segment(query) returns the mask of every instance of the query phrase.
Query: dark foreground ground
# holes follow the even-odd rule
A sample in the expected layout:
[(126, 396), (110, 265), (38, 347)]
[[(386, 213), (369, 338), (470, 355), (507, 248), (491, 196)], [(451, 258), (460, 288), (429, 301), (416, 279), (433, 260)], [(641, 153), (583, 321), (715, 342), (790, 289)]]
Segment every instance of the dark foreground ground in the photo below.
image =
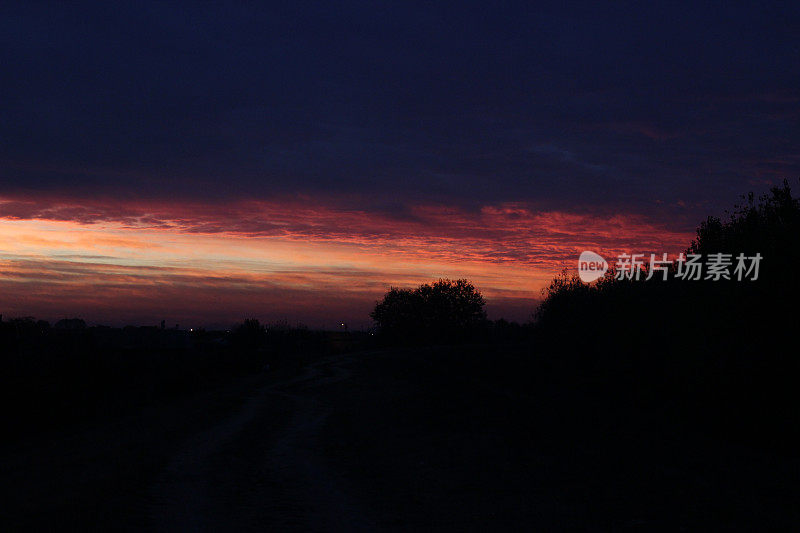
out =
[(643, 411), (633, 402), (610, 405), (580, 388), (548, 383), (547, 377), (531, 378), (509, 365), (516, 379), (497, 381), (503, 362), (481, 373), (482, 358), (464, 358), (464, 365), (454, 351), (429, 349), (350, 354), (319, 360), (298, 373), (267, 373), (118, 420), (54, 436), (46, 442), (5, 447), (0, 463), (4, 493), (1, 510), (3, 530), (31, 529), (276, 530), (603, 530), (792, 529), (800, 523), (800, 463), (794, 454), (725, 441)]

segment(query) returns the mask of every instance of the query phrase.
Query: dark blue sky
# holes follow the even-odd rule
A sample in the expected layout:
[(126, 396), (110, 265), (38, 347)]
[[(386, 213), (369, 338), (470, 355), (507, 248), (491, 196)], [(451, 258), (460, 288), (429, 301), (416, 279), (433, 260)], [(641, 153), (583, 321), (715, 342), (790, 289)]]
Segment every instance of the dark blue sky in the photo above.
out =
[(175, 198), (176, 193), (201, 199), (270, 198), (279, 195), (341, 196), (368, 209), (403, 215), (408, 205), (425, 201), (469, 208), (492, 202), (520, 201), (550, 209), (622, 211), (653, 214), (694, 225), (701, 217), (729, 206), (741, 192), (766, 190), (769, 182), (800, 176), (800, 12), (798, 5), (670, 4), (631, 3), (541, 4), (532, 2), (435, 4), (404, 2), (292, 2), (261, 5), (106, 3), (80, 6), (22, 2), (0, 8), (0, 184), (5, 194)]

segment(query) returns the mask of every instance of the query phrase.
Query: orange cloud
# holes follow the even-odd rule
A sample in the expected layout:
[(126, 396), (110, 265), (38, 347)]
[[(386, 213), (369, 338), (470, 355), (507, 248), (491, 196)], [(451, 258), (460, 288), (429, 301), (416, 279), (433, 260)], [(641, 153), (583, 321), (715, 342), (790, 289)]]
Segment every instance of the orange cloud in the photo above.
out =
[(319, 325), (331, 314), (351, 314), (330, 319), (368, 322), (369, 307), (391, 285), (409, 286), (440, 277), (467, 277), (483, 290), (492, 311), (501, 316), (503, 309), (517, 309), (513, 318), (525, 318), (518, 309), (533, 309), (541, 288), (561, 269), (574, 263), (581, 250), (590, 249), (612, 258), (623, 251), (675, 253), (685, 248), (692, 236), (634, 214), (599, 214), (536, 210), (527, 204), (488, 205), (474, 211), (443, 205), (414, 205), (399, 213), (371, 212), (335, 202), (325, 204), (297, 199), (241, 202), (223, 205), (186, 202), (175, 204), (112, 201), (85, 203), (54, 199), (0, 199), (0, 290), (4, 291), (4, 313), (49, 315), (57, 310), (84, 309), (87, 317), (120, 316), (157, 318), (167, 313), (217, 323), (250, 314), (296, 315)]

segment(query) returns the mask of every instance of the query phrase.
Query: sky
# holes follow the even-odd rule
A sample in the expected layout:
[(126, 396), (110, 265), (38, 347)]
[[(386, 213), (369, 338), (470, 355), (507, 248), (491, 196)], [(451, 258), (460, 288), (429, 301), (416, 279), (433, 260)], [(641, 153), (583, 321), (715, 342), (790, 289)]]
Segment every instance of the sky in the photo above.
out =
[(55, 319), (72, 316), (110, 325), (178, 323), (183, 327), (224, 326), (251, 316), (268, 322), (283, 319), (319, 327), (368, 327), (370, 309), (390, 286), (410, 287), (443, 277), (470, 279), (484, 293), (491, 318), (528, 319), (549, 280), (564, 268), (575, 268), (580, 251), (593, 250), (610, 257), (623, 252), (678, 253), (687, 247), (699, 222), (732, 207), (743, 193), (764, 193), (785, 178), (796, 184), (800, 171), (800, 7), (780, 4), (697, 3), (383, 2), (291, 2), (259, 3), (63, 3), (7, 2), (0, 6), (0, 314)]

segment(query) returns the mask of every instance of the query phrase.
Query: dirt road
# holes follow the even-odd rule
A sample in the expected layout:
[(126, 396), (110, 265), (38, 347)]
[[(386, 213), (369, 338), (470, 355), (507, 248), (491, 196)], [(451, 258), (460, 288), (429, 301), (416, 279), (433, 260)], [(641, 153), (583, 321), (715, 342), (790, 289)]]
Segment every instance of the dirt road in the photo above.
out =
[[(218, 530), (230, 527), (260, 529), (268, 526), (281, 530), (294, 527), (309, 530), (369, 530), (375, 527), (359, 500), (348, 490), (346, 478), (330, 468), (316, 445), (321, 430), (331, 409), (325, 398), (326, 388), (351, 377), (350, 367), (356, 363), (355, 356), (338, 356), (316, 362), (307, 367), (300, 376), (260, 386), (235, 415), (191, 438), (175, 456), (153, 486), (150, 514), (154, 528), (162, 531), (191, 530)], [(289, 413), (288, 417), (277, 414), (279, 410)]]

